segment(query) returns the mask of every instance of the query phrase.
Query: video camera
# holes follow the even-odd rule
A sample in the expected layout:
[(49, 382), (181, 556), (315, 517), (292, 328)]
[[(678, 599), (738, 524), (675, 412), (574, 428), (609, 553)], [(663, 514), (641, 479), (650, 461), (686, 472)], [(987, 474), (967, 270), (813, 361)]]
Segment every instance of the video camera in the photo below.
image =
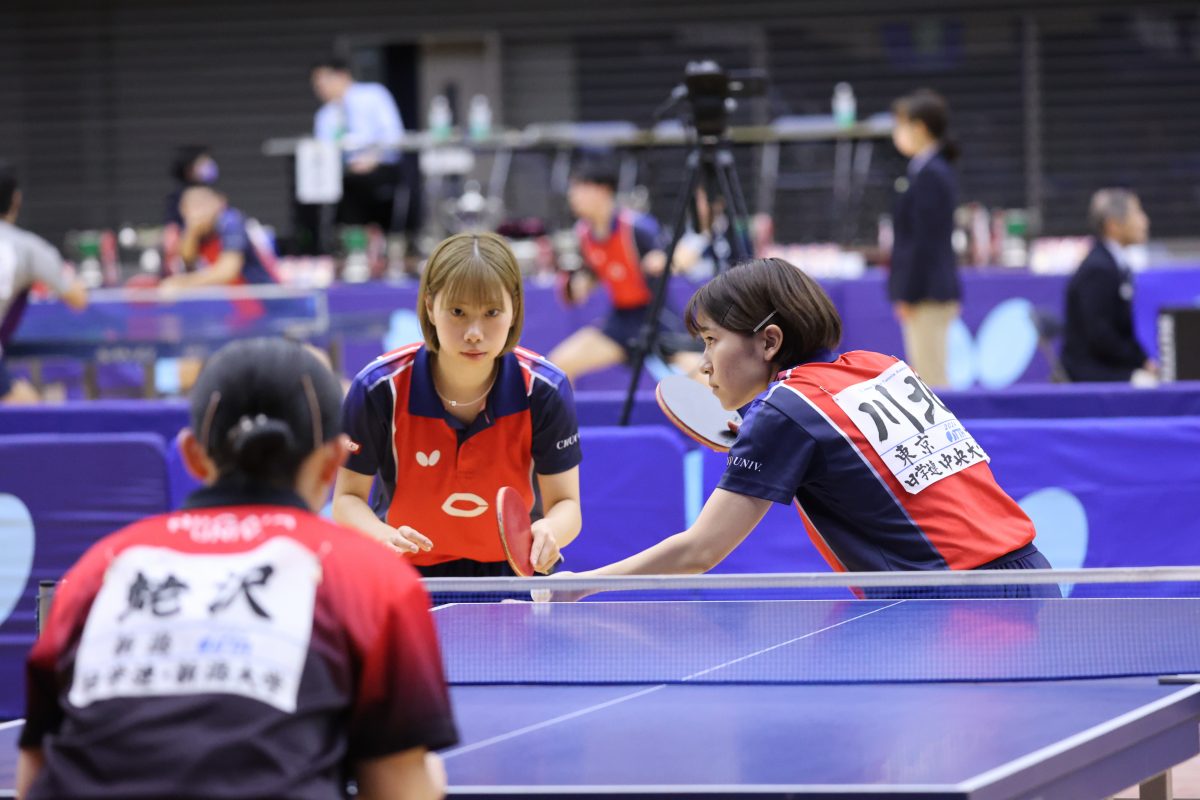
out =
[(763, 70), (725, 70), (713, 60), (689, 61), (685, 69), (684, 81), (676, 87), (656, 117), (660, 118), (684, 99), (689, 100), (690, 114), (689, 121), (701, 137), (714, 137), (722, 135), (728, 126), (728, 116), (736, 107), (736, 98), (764, 96), (766, 92), (767, 78)]

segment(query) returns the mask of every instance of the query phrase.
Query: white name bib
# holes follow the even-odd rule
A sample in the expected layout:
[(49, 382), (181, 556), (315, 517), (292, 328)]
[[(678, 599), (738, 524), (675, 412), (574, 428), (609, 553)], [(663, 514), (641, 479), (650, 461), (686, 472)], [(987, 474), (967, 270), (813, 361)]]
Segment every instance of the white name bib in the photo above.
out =
[(904, 362), (898, 362), (877, 377), (851, 386), (833, 396), (834, 400), (871, 444), (889, 470), (910, 494), (917, 494), (925, 488), (976, 463), (989, 461), (987, 454), (926, 384)]
[(322, 571), (317, 555), (293, 540), (277, 536), (250, 552), (200, 556), (160, 547), (132, 546), (113, 561), (91, 609), (82, 634), (69, 699), (78, 708), (109, 698), (163, 696), (208, 693), (235, 694), (258, 700), (286, 712), (294, 711), (312, 630), (315, 595)]

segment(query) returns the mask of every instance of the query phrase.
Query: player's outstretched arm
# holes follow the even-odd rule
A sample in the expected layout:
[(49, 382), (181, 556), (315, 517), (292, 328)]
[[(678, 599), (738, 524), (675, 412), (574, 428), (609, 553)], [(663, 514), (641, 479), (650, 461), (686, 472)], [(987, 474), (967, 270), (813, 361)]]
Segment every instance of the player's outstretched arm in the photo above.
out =
[(692, 526), (631, 557), (595, 570), (592, 574), (617, 576), (641, 574), (692, 574), (706, 572), (716, 566), (746, 538), (770, 508), (770, 501), (717, 488), (711, 495)]

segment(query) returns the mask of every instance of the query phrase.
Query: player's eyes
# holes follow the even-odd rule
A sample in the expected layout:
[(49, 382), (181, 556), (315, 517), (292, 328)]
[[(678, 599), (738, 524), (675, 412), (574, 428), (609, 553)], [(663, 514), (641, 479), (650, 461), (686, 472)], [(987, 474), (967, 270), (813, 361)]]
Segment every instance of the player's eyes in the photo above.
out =
[(455, 307), (450, 309), (451, 316), (460, 317), (464, 315), (463, 309)]
[(489, 317), (497, 317), (501, 314), (501, 310), (496, 308), (492, 308), (494, 309), (490, 309), (485, 313)]

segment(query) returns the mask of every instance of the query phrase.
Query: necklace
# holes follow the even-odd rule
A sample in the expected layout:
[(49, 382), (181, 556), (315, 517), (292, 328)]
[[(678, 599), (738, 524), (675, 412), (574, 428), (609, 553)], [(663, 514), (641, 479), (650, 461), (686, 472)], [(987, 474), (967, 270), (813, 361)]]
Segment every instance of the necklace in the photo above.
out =
[(437, 389), (436, 384), (434, 384), (435, 393), (443, 402), (448, 404), (452, 407), (460, 407), (458, 406), (468, 407), (473, 406), (486, 398), (494, 385), (496, 378), (494, 375), (492, 379), (483, 393), (483, 394), (471, 401), (456, 401), (448, 398), (441, 394)]

